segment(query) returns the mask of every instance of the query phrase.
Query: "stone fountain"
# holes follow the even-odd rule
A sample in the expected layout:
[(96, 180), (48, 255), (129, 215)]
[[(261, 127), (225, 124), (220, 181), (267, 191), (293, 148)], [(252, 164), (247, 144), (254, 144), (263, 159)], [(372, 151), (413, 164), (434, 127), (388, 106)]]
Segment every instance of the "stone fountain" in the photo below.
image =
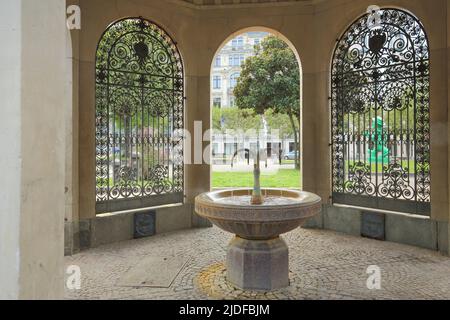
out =
[(217, 191), (201, 194), (195, 199), (195, 209), (198, 214), (207, 219), (220, 228), (236, 235), (228, 247), (226, 264), (227, 268), (227, 280), (234, 285), (244, 290), (259, 290), (270, 291), (289, 286), (289, 264), (288, 247), (280, 235), (291, 231), (304, 224), (306, 220), (321, 212), (321, 200), (319, 196), (308, 192), (278, 189), (260, 189), (260, 167), (258, 154), (255, 164), (254, 174), (255, 180), (253, 189), (240, 189)]

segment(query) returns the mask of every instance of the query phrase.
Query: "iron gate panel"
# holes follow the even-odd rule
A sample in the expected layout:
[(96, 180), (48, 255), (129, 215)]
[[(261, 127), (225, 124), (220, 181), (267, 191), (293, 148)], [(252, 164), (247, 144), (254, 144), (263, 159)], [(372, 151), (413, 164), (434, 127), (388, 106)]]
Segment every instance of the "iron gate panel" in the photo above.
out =
[(184, 126), (184, 77), (181, 57), (174, 42), (159, 26), (141, 18), (127, 18), (114, 23), (104, 33), (98, 45), (96, 57), (96, 213), (116, 211), (172, 203), (183, 202), (184, 194), (183, 130)]
[(412, 15), (402, 10), (394, 9), (381, 9), (380, 14), (380, 24), (375, 26), (369, 24), (369, 14), (362, 17), (349, 27), (337, 44), (333, 58), (331, 81), (332, 90), (331, 99), (332, 125), (332, 174), (333, 202), (337, 203), (422, 214), (430, 214), (430, 146), (429, 83), (429, 52), (427, 36), (420, 22)]

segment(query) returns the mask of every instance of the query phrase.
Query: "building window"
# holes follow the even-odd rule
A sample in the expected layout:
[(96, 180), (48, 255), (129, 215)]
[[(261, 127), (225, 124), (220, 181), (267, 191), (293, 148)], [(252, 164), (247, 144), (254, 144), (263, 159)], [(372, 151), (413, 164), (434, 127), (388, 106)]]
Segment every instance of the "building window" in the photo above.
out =
[(230, 55), (229, 58), (229, 64), (230, 66), (234, 66), (238, 67), (242, 66), (245, 60), (245, 56), (241, 54), (236, 54), (234, 55)]
[(225, 151), (225, 155), (229, 156), (233, 156), (238, 149), (238, 143), (225, 143), (224, 146)]
[(230, 89), (234, 89), (236, 87), (238, 80), (238, 79), (240, 75), (239, 73), (235, 73), (230, 76)]
[(232, 55), (230, 56), (229, 57), (229, 66), (234, 66), (234, 56)]
[(255, 39), (254, 40), (254, 44), (255, 46), (260, 44), (261, 40), (262, 39), (257, 38)]
[(213, 106), (216, 107), (221, 108), (221, 98), (219, 97), (215, 98), (213, 100)]
[[(122, 19), (108, 27), (99, 42), (96, 55), (96, 213), (113, 212), (174, 203), (182, 203), (184, 199), (184, 181), (183, 140), (173, 134), (184, 129), (184, 77), (182, 60), (175, 44), (163, 30), (151, 22), (140, 18)], [(165, 137), (156, 142), (154, 137)]]
[(220, 55), (216, 57), (215, 60), (214, 66), (217, 67), (221, 67), (221, 57)]
[(419, 214), (430, 214), (430, 161), (429, 50), (427, 37), (421, 22), (409, 13), (398, 9), (381, 9), (380, 14), (381, 20), (377, 26), (370, 27), (369, 15), (363, 16), (350, 27), (338, 42), (333, 58), (331, 79), (332, 87), (331, 98), (332, 126), (332, 168), (333, 202), (351, 205)]
[(232, 40), (232, 47), (235, 49), (242, 49), (242, 48), (244, 45), (244, 37), (240, 36)]
[(213, 143), (212, 154), (214, 156), (219, 154), (219, 144), (217, 143)]
[(214, 76), (213, 79), (213, 89), (221, 89), (221, 77), (219, 76)]

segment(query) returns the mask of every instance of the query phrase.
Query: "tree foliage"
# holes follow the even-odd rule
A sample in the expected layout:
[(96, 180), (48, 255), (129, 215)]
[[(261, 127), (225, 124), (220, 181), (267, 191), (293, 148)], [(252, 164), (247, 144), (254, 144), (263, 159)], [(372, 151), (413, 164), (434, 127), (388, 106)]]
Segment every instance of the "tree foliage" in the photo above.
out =
[(270, 108), (276, 113), (292, 114), (295, 118), (299, 118), (300, 114), (300, 75), (299, 66), (294, 53), (285, 42), (273, 36), (269, 36), (259, 45), (255, 46), (255, 56), (248, 58), (244, 64), (237, 85), (234, 90), (234, 94), (236, 98), (236, 103), (239, 108), (254, 109), (256, 113), (263, 115)]
[(227, 130), (241, 130), (245, 131), (253, 129), (256, 130), (260, 128), (262, 123), (260, 115), (257, 115), (253, 109), (240, 109), (236, 107), (231, 107), (222, 109), (218, 107), (213, 107), (212, 115), (213, 123), (213, 129), (219, 131), (223, 133)]
[[(285, 139), (293, 137), (295, 133), (289, 119), (288, 115), (281, 113), (275, 113), (273, 109), (269, 109), (265, 111), (264, 117), (269, 128), (273, 129), (277, 129), (279, 132), (279, 136), (281, 139)], [(297, 119), (295, 122), (296, 127), (300, 126)]]
[[(269, 109), (275, 114), (282, 114), (287, 115), (295, 138), (296, 151), (299, 150), (300, 96), (300, 69), (295, 54), (284, 41), (274, 36), (269, 36), (262, 41), (261, 44), (255, 47), (255, 56), (248, 58), (244, 64), (234, 92), (237, 107), (244, 109), (251, 109), (260, 115), (264, 115)], [(296, 153), (296, 168), (300, 167), (299, 153)]]
[[(212, 112), (213, 129), (217, 132), (225, 133), (226, 130), (236, 130), (234, 131), (242, 130), (244, 131), (261, 129), (262, 121), (262, 116), (257, 114), (251, 109), (240, 109), (236, 107), (223, 108), (213, 107)], [(271, 109), (267, 109), (263, 115), (269, 128), (279, 130), (280, 139), (286, 139), (294, 136), (294, 132), (289, 120), (288, 114), (276, 113)], [(298, 121), (296, 121), (296, 125), (298, 126)]]

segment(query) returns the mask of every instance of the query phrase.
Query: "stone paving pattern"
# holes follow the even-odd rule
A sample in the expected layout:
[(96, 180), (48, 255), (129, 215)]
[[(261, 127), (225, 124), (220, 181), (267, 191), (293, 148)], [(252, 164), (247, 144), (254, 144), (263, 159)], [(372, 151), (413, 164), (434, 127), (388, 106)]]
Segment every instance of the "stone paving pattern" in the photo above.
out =
[[(227, 283), (225, 276), (226, 272), (224, 264), (226, 247), (232, 236), (216, 228), (188, 230), (154, 236), (149, 238), (112, 244), (89, 250), (65, 259), (66, 266), (77, 265), (81, 267), (82, 275), (82, 289), (77, 291), (66, 290), (66, 299), (197, 299), (336, 299), (450, 299), (450, 258), (433, 251), (392, 243), (361, 238), (339, 234), (331, 231), (299, 229), (283, 236), (290, 249), (290, 287), (270, 293), (242, 291)], [(168, 255), (178, 255), (188, 258), (188, 262), (169, 288), (140, 288), (120, 287), (116, 284), (124, 273), (135, 265), (144, 257), (151, 255)], [(378, 265), (381, 269), (381, 290), (367, 290), (366, 282), (369, 276), (366, 272), (369, 265)]]

